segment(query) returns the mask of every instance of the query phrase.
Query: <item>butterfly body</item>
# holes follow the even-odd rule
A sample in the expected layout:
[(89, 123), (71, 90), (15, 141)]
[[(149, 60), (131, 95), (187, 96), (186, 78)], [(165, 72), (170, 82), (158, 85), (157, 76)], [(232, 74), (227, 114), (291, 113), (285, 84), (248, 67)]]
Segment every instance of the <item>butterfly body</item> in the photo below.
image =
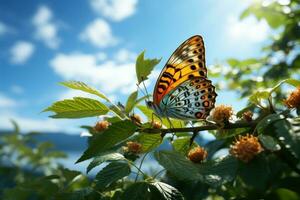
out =
[(177, 48), (166, 64), (159, 77), (154, 90), (153, 102), (147, 102), (148, 107), (154, 110), (156, 114), (162, 117), (169, 117), (184, 120), (188, 120), (205, 119), (208, 115), (210, 111), (214, 106), (216, 95), (215, 88), (207, 78), (207, 70), (205, 66), (205, 53), (203, 40), (201, 36), (196, 35), (187, 40)]

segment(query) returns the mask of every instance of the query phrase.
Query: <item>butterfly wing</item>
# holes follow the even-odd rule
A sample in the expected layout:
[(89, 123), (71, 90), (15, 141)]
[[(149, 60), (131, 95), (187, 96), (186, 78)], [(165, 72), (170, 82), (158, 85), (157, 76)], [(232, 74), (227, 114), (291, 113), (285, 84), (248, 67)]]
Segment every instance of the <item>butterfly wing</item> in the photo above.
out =
[(154, 100), (153, 98), (154, 104), (158, 105), (164, 96), (179, 85), (187, 80), (195, 77), (206, 78), (207, 74), (207, 70), (205, 64), (205, 54), (204, 43), (202, 37), (197, 35), (188, 39), (179, 46), (172, 55), (163, 69), (156, 83), (154, 90)]
[(165, 110), (167, 116), (174, 118), (186, 120), (205, 119), (209, 114), (210, 110), (214, 107), (215, 101), (217, 95), (215, 91), (215, 87), (212, 85), (211, 81), (204, 78), (193, 78), (182, 83), (163, 98), (159, 106)]

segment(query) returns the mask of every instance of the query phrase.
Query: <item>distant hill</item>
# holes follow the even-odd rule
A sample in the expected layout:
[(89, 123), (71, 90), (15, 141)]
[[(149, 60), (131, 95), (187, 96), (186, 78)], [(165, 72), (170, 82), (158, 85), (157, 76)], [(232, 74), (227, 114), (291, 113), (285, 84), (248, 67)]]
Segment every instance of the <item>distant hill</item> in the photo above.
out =
[[(80, 137), (78, 133), (78, 135), (74, 135), (62, 133), (42, 133), (35, 136), (38, 141), (48, 141), (54, 144), (55, 145), (55, 149), (67, 152), (72, 151), (79, 151), (83, 152), (86, 149), (87, 145), (87, 138), (85, 137)], [(0, 134), (8, 133), (11, 131), (0, 131)]]

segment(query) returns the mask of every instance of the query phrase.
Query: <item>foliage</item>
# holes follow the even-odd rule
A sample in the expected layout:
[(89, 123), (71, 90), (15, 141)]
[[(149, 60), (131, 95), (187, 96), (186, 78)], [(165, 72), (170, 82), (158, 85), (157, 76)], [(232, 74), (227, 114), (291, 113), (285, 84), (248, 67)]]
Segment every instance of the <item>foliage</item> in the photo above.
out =
[[(67, 87), (95, 95), (98, 99), (78, 97), (56, 102), (44, 111), (54, 112), (54, 118), (81, 118), (102, 115), (110, 124), (106, 129), (96, 130), (90, 126), (82, 126), (92, 133), (88, 140), (88, 146), (77, 162), (91, 160), (86, 171), (97, 170), (97, 176), (89, 178), (79, 172), (52, 165), (60, 153), (49, 150), (50, 144), (45, 143), (28, 146), (32, 139), (32, 134), (20, 134), (17, 125), (14, 133), (1, 136), (0, 144), (1, 172), (1, 184), (6, 189), (0, 194), (5, 199), (150, 199), (174, 200), (184, 199), (300, 199), (300, 124), (299, 107), (291, 108), (284, 107), (283, 100), (287, 97), (286, 89), (299, 87), (299, 66), (300, 7), (299, 2), (292, 0), (285, 6), (278, 1), (271, 1), (267, 4), (256, 1), (242, 13), (241, 19), (253, 15), (259, 20), (265, 20), (278, 36), (270, 38), (269, 45), (263, 48), (262, 57), (239, 60), (232, 58), (227, 60), (228, 66), (219, 65), (221, 73), (210, 72), (210, 75), (226, 81), (228, 90), (239, 91), (240, 97), (248, 99), (248, 106), (240, 111), (231, 119), (217, 124), (209, 121), (197, 122), (191, 127), (182, 121), (155, 117), (152, 111), (141, 103), (145, 96), (139, 96), (138, 91), (134, 91), (128, 98), (125, 104), (113, 104), (105, 95), (84, 83), (75, 81), (60, 83)], [(138, 57), (136, 63), (136, 75), (139, 84), (145, 81), (160, 59), (145, 59), (143, 51)], [(243, 135), (251, 135), (255, 140), (243, 141), (247, 145), (239, 147), (237, 152), (251, 153), (251, 160), (241, 160), (230, 151), (220, 155), (220, 151), (231, 149)], [(208, 153), (207, 159), (199, 163), (193, 163), (188, 157), (189, 151), (201, 145)], [(151, 157), (162, 170), (156, 169), (151, 173), (142, 167), (147, 156)], [(204, 129), (215, 135), (216, 139), (206, 144), (204, 140), (195, 136), (200, 135)], [(262, 147), (263, 151), (251, 152), (251, 147), (253, 143)], [(133, 115), (136, 109), (144, 115), (144, 122)], [(242, 114), (251, 110), (254, 116), (245, 120)], [(163, 128), (152, 127), (153, 121), (162, 121)], [(133, 144), (134, 151), (127, 147)], [(7, 166), (5, 159), (12, 163)], [(221, 70), (228, 67), (225, 73)]]

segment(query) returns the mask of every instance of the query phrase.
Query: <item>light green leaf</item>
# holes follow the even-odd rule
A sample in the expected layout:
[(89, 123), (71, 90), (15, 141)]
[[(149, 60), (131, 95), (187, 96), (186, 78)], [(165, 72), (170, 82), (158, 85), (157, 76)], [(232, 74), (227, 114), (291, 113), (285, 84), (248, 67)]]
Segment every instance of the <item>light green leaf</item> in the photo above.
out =
[(197, 180), (198, 181), (202, 179), (202, 177), (197, 167), (190, 161), (186, 159), (186, 157), (179, 153), (174, 151), (158, 151), (154, 154), (156, 159), (159, 163), (161, 165), (167, 170), (180, 180), (189, 180), (193, 181)]
[(112, 183), (124, 177), (129, 175), (131, 172), (131, 170), (129, 164), (126, 162), (113, 162), (111, 163), (110, 163), (105, 167), (97, 174), (95, 179), (98, 186), (103, 188), (108, 186)]
[(134, 124), (129, 120), (125, 120), (123, 121), (119, 121), (114, 123), (106, 129), (103, 133), (96, 135), (92, 139), (90, 144), (88, 148), (79, 159), (76, 163), (81, 162), (88, 159), (98, 155), (107, 150), (126, 139), (135, 133), (137, 126)]
[(109, 110), (104, 104), (96, 100), (88, 98), (80, 97), (75, 97), (72, 99), (68, 99), (56, 102), (42, 112), (51, 111), (56, 113), (56, 114), (49, 117), (56, 118), (77, 118), (92, 117), (106, 114)]
[(61, 82), (60, 84), (64, 86), (72, 89), (79, 90), (92, 94), (93, 94), (109, 102), (111, 101), (106, 97), (106, 96), (95, 89), (82, 82), (76, 81), (69, 81), (67, 82)]
[(160, 134), (150, 134), (140, 133), (137, 137), (137, 141), (142, 144), (142, 151), (144, 152), (148, 152), (152, 150), (160, 145), (162, 141), (162, 138)]
[(138, 92), (136, 91), (134, 92), (128, 97), (127, 102), (125, 108), (125, 113), (129, 114), (131, 112), (134, 107), (135, 106), (138, 95)]
[[(162, 124), (167, 127), (170, 127), (170, 125), (169, 121), (165, 118), (158, 118), (157, 115), (153, 115), (154, 111), (146, 106), (142, 105), (137, 105), (139, 106), (135, 106), (147, 117), (148, 121), (152, 121), (152, 119), (156, 121), (157, 121), (161, 122), (162, 120)], [(181, 120), (171, 119), (170, 120), (174, 128), (179, 128), (183, 127), (182, 122)]]
[(137, 79), (139, 84), (143, 81), (147, 80), (149, 75), (153, 69), (161, 60), (162, 59), (145, 59), (144, 57), (145, 51), (144, 51), (137, 57), (136, 64), (136, 71)]
[(105, 153), (96, 157), (97, 158), (94, 158), (92, 162), (88, 165), (87, 169), (87, 173), (93, 169), (94, 168), (105, 162), (110, 161), (124, 160), (125, 159), (123, 155), (119, 153), (113, 152), (109, 152), (111, 153)]
[(191, 137), (181, 137), (179, 138), (178, 138), (172, 142), (172, 145), (175, 151), (176, 151), (183, 154), (183, 155), (187, 155), (189, 151), (193, 148), (198, 146), (193, 140), (193, 142), (191, 146), (190, 147)]

